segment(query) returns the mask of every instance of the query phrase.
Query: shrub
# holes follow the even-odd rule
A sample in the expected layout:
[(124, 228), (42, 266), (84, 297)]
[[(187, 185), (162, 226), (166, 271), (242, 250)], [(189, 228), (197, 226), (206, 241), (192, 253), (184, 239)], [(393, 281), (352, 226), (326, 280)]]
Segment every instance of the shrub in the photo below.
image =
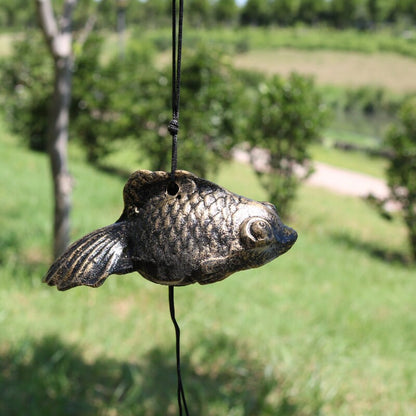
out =
[[(104, 62), (101, 52), (102, 38), (92, 33), (83, 45), (75, 43), (70, 126), (71, 135), (82, 143), (89, 161), (96, 164), (119, 143), (128, 138), (134, 137), (138, 146), (138, 155), (150, 162), (152, 168), (168, 170), (170, 166), (170, 138), (167, 128), (171, 115), (170, 67), (160, 72), (153, 63), (154, 47), (142, 41), (129, 44), (123, 56), (109, 56)], [(243, 85), (235, 71), (225, 61), (223, 54), (214, 48), (202, 44), (190, 51), (184, 56), (182, 70), (179, 166), (204, 176), (216, 169), (222, 161), (230, 158), (230, 150), (238, 140), (238, 125), (245, 116), (239, 111)], [(36, 34), (17, 44), (14, 55), (3, 63), (2, 88), (7, 97), (8, 118), (15, 130), (27, 139), (32, 149), (46, 150), (46, 136), (49, 105), (53, 81), (52, 65), (41, 39)]]
[(397, 121), (391, 128), (386, 137), (386, 143), (391, 148), (392, 154), (387, 171), (388, 184), (390, 189), (390, 197), (395, 201), (399, 202), (405, 223), (408, 230), (409, 242), (413, 259), (416, 260), (416, 96), (404, 102), (399, 112)]
[[(257, 174), (271, 201), (278, 206), (281, 215), (287, 216), (290, 210), (290, 205), (294, 199), (297, 189), (303, 178), (307, 177), (311, 172), (311, 159), (308, 149), (311, 143), (319, 139), (327, 117), (327, 111), (311, 79), (293, 74), (286, 80), (276, 76), (265, 82), (260, 84), (258, 88), (258, 98), (250, 121), (251, 137), (251, 145), (266, 149), (270, 156), (268, 166), (255, 168)], [(301, 166), (304, 170), (303, 174), (298, 173)]]
[[(214, 48), (201, 44), (195, 50), (184, 52), (182, 64), (179, 146), (179, 157), (178, 166), (191, 170), (200, 175), (205, 176), (209, 172), (215, 171), (221, 162), (231, 157), (230, 151), (239, 140), (240, 125), (245, 115), (240, 111), (243, 94), (243, 85), (236, 72), (226, 61), (222, 53)], [(148, 110), (148, 120), (152, 122), (146, 130), (147, 137), (140, 146), (152, 162), (152, 167), (156, 169), (169, 169), (168, 163), (170, 158), (170, 142), (167, 138), (166, 128), (171, 117), (171, 96), (170, 79), (161, 75), (164, 85), (160, 86), (154, 97), (161, 101), (156, 105), (149, 99), (144, 105)], [(166, 68), (165, 73), (170, 73), (170, 68)]]
[(14, 43), (12, 57), (1, 62), (0, 67), (0, 84), (1, 96), (3, 101), (2, 105), (5, 110), (6, 118), (14, 132), (19, 133), (32, 150), (45, 151), (47, 141), (46, 136), (48, 117), (47, 117), (53, 86), (53, 67), (50, 55), (47, 51), (43, 40), (37, 31), (29, 31), (25, 39)]

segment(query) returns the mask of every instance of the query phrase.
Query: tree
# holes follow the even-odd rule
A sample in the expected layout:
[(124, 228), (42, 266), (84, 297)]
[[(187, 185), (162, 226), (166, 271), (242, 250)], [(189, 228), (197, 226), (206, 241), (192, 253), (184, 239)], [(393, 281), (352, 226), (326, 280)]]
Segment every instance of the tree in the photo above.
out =
[(358, 0), (332, 0), (329, 7), (329, 12), (332, 20), (332, 24), (338, 28), (344, 28), (353, 25), (355, 21), (357, 14)]
[(393, 17), (395, 13), (398, 13), (400, 8), (396, 3), (389, 0), (367, 0), (367, 5), (368, 13), (372, 23), (379, 23), (389, 21)]
[(399, 112), (397, 120), (388, 133), (386, 137), (386, 144), (390, 147), (392, 154), (387, 171), (388, 184), (390, 189), (390, 199), (399, 203), (404, 220), (408, 230), (408, 235), (412, 258), (416, 261), (416, 96), (404, 102)]
[(316, 23), (327, 13), (328, 3), (326, 0), (301, 0), (298, 11), (298, 19), (305, 23), (312, 24)]
[(135, 0), (133, 1), (129, 1), (128, 5), (127, 14), (129, 22), (136, 24), (140, 23), (140, 27), (144, 26), (159, 27), (170, 23), (171, 11), (171, 0), (143, 0), (139, 1)]
[(77, 0), (65, 0), (62, 14), (58, 22), (55, 16), (50, 0), (36, 0), (39, 22), (54, 63), (54, 85), (53, 96), (49, 116), (48, 149), (54, 186), (54, 198), (55, 202), (54, 217), (54, 256), (58, 257), (66, 248), (69, 242), (69, 233), (70, 227), (69, 218), (71, 203), (72, 180), (68, 170), (67, 151), (69, 120), (69, 111), (71, 95), (72, 67), (73, 62), (72, 49), (72, 25), (73, 11), (76, 5)]
[(214, 10), (214, 14), (216, 22), (230, 24), (236, 22), (238, 15), (238, 8), (235, 0), (216, 0), (213, 5)]
[(248, 0), (242, 9), (240, 16), (241, 23), (244, 25), (254, 25), (263, 26), (268, 25), (271, 21), (270, 11), (269, 9), (268, 0)]
[(294, 23), (298, 14), (301, 2), (301, 0), (271, 0), (270, 5), (270, 13), (272, 17), (273, 22), (282, 25), (290, 25)]
[[(311, 157), (308, 149), (311, 143), (319, 139), (327, 117), (327, 112), (318, 93), (314, 87), (312, 80), (293, 73), (287, 80), (276, 76), (260, 84), (258, 88), (258, 98), (254, 106), (254, 110), (250, 120), (250, 142), (252, 147), (257, 147), (268, 150), (269, 156), (268, 164), (254, 167), (262, 185), (268, 193), (270, 201), (276, 205), (280, 213), (284, 217), (288, 215), (298, 187), (302, 180), (311, 173)], [(304, 172), (301, 176), (298, 168), (303, 168)]]
[(209, 0), (188, 0), (186, 7), (186, 13), (187, 19), (193, 27), (207, 26), (211, 23), (212, 15), (211, 16), (212, 9)]

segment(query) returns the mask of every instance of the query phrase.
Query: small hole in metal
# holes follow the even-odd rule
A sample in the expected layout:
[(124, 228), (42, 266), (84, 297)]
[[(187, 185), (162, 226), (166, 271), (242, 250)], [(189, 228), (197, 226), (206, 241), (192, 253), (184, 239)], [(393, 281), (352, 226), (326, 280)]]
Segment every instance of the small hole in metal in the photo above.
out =
[(177, 194), (179, 190), (179, 185), (178, 187), (177, 183), (172, 181), (172, 182), (169, 183), (167, 187), (167, 191), (169, 195), (173, 196)]

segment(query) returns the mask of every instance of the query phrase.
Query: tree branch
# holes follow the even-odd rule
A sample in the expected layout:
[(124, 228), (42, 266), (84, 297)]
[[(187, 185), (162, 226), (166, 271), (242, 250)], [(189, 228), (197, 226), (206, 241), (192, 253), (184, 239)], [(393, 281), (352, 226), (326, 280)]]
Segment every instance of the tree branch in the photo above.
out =
[(84, 27), (78, 38), (78, 42), (81, 46), (85, 43), (88, 38), (89, 35), (92, 31), (95, 25), (97, 18), (95, 15), (91, 15), (88, 19), (84, 26)]
[(60, 25), (59, 23), (61, 33), (65, 34), (66, 33), (70, 33), (72, 30), (72, 14), (77, 2), (77, 0), (65, 0), (63, 7), (63, 12), (60, 21)]
[(78, 0), (66, 0), (64, 3), (63, 14), (60, 19), (59, 28), (58, 27), (56, 18), (53, 11), (51, 0), (36, 0), (36, 3), (40, 26), (52, 55), (55, 59), (62, 58), (67, 58), (71, 54), (72, 36), (72, 14)]
[(59, 35), (58, 29), (50, 0), (36, 0), (36, 5), (39, 22), (41, 28), (46, 40), (46, 42), (53, 56), (57, 55), (56, 54), (54, 48), (54, 43)]

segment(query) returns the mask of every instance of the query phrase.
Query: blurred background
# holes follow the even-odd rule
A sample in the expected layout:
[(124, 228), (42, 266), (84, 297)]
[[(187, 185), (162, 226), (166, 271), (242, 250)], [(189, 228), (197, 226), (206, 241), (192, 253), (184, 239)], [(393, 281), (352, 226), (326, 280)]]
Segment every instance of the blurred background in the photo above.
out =
[[(416, 415), (416, 3), (412, 0), (185, 0), (183, 54), (178, 167), (205, 177), (234, 192), (274, 203), (287, 224), (298, 230), (299, 240), (287, 254), (262, 268), (242, 272), (214, 285), (185, 287), (175, 290), (177, 317), (182, 330), (183, 377), (190, 415)], [(177, 415), (174, 330), (170, 320), (167, 288), (150, 283), (137, 274), (110, 277), (100, 289), (80, 287), (62, 293), (41, 283), (50, 264), (68, 243), (97, 228), (113, 223), (123, 210), (122, 189), (129, 174), (136, 169), (169, 169), (171, 140), (166, 128), (171, 118), (171, 0), (106, 0), (0, 1), (0, 389), (0, 415)]]

